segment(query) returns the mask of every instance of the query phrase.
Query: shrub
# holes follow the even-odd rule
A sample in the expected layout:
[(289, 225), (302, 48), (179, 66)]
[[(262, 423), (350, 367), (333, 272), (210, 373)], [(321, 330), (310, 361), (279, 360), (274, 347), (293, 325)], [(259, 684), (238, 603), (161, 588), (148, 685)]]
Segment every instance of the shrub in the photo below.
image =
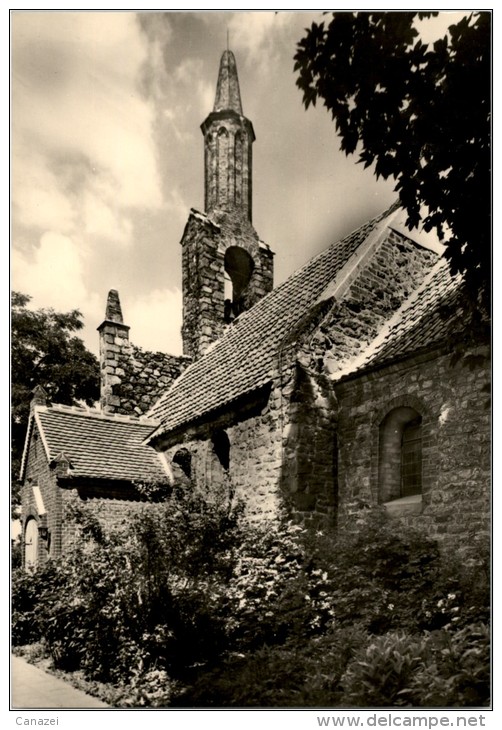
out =
[(192, 686), (179, 689), (172, 701), (173, 707), (302, 707), (335, 706), (340, 702), (341, 692), (339, 681), (348, 662), (361, 645), (367, 641), (367, 634), (358, 627), (332, 630), (325, 635), (301, 641), (290, 641), (282, 645), (264, 645), (251, 652), (228, 656), (218, 667), (200, 672)]
[(357, 511), (337, 535), (314, 533), (285, 519), (272, 523), (249, 523), (238, 508), (230, 509), (228, 500), (208, 499), (194, 491), (172, 494), (168, 503), (148, 505), (114, 528), (106, 528), (97, 515), (87, 508), (73, 510), (79, 533), (74, 546), (65, 557), (33, 575), (16, 572), (13, 584), (13, 638), (18, 644), (43, 639), (57, 667), (68, 670), (81, 669), (89, 680), (112, 681), (129, 693), (123, 706), (242, 706), (249, 707), (360, 706), (465, 706), (486, 702), (488, 682), (488, 638), (478, 619), (487, 617), (489, 598), (489, 564), (478, 544), (457, 557), (441, 557), (435, 542), (377, 510)]
[(44, 636), (44, 624), (41, 610), (45, 602), (45, 598), (55, 591), (58, 584), (57, 574), (52, 563), (36, 572), (29, 571), (19, 568), (12, 572), (11, 593), (12, 616), (11, 621), (11, 633), (13, 646), (19, 646), (39, 641)]
[(490, 675), (489, 634), (486, 625), (478, 624), (456, 631), (445, 629), (421, 635), (410, 635), (403, 632), (394, 632), (381, 636), (371, 638), (369, 644), (362, 647), (349, 664), (341, 680), (343, 691), (342, 702), (349, 707), (440, 707), (488, 706), (490, 694)]
[(401, 693), (408, 685), (414, 672), (419, 668), (424, 650), (423, 640), (408, 635), (403, 632), (393, 632), (385, 635), (372, 637), (367, 645), (362, 648), (349, 665), (341, 680), (344, 702), (347, 707), (391, 707), (407, 705)]
[(78, 526), (78, 535), (72, 550), (54, 566), (59, 588), (51, 594), (45, 593), (40, 614), (45, 638), (56, 666), (64, 670), (83, 669), (88, 678), (104, 681), (127, 680), (139, 666), (144, 671), (167, 669), (175, 675), (183, 672), (194, 664), (207, 661), (219, 653), (225, 636), (224, 621), (219, 611), (222, 587), (229, 572), (232, 537), (237, 518), (217, 504), (207, 502), (197, 495), (172, 497), (168, 505), (148, 505), (115, 528), (106, 528), (92, 511), (82, 508), (72, 511)]
[(409, 688), (404, 694), (414, 706), (433, 707), (480, 707), (489, 706), (490, 698), (490, 637), (488, 627), (484, 624), (474, 624), (454, 632), (444, 630), (432, 633), (427, 639), (428, 657), (416, 674), (411, 677)]

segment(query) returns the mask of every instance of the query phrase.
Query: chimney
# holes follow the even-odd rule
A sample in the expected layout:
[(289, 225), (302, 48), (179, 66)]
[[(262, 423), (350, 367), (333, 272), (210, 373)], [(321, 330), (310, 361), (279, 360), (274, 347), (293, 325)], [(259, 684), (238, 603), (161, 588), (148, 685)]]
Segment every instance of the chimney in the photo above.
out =
[(129, 337), (129, 326), (124, 324), (118, 291), (110, 290), (108, 295), (104, 322), (98, 327), (100, 338), (100, 403), (102, 411), (106, 413), (112, 413), (121, 412), (120, 387), (125, 374), (121, 366), (125, 357), (127, 358), (130, 350)]
[(36, 406), (46, 406), (48, 402), (48, 397), (46, 392), (42, 386), (38, 385), (32, 390), (33, 397), (30, 403), (30, 416), (32, 416), (34, 412)]

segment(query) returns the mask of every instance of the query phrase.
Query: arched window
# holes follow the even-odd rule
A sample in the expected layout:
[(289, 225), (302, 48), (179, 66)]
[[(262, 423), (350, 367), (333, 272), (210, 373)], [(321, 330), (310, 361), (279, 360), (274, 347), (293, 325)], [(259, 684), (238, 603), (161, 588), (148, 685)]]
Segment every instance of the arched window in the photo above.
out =
[(178, 466), (188, 479), (190, 479), (192, 474), (192, 456), (190, 452), (185, 448), (180, 448), (174, 455), (172, 459), (172, 463)]
[(38, 560), (38, 524), (36, 518), (29, 518), (26, 524), (24, 537), (25, 553), (25, 569), (32, 569), (36, 568)]
[(224, 266), (226, 274), (225, 281), (225, 322), (230, 322), (238, 316), (244, 309), (244, 295), (251, 278), (254, 268), (254, 263), (252, 258), (246, 250), (237, 246), (231, 246), (225, 251)]
[(230, 443), (226, 432), (222, 430), (217, 430), (212, 437), (212, 442), (214, 454), (216, 455), (221, 466), (225, 471), (229, 471), (230, 461)]
[(225, 209), (228, 202), (228, 184), (229, 152), (229, 135), (228, 130), (224, 127), (218, 128), (217, 145), (217, 149), (216, 158), (218, 162), (217, 173), (218, 176), (217, 205)]
[(242, 187), (243, 179), (242, 174), (243, 152), (243, 146), (242, 133), (238, 130), (235, 135), (234, 167), (234, 202), (236, 206), (240, 206), (242, 201)]
[(381, 423), (379, 431), (379, 502), (384, 503), (405, 498), (412, 498), (422, 494), (422, 417), (413, 407), (403, 406), (394, 409), (388, 413)]

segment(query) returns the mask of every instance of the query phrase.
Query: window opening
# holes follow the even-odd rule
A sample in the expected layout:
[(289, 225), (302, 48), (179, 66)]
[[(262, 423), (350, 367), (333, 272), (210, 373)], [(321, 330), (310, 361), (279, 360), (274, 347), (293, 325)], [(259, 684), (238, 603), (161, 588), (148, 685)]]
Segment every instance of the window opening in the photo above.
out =
[(241, 312), (245, 310), (245, 294), (250, 281), (254, 268), (254, 263), (252, 258), (248, 252), (237, 246), (231, 246), (226, 250), (224, 262), (225, 276), (225, 302), (224, 319), (228, 323), (234, 320)]
[(422, 446), (421, 423), (412, 422), (405, 425), (403, 430), (401, 452), (401, 495), (402, 497), (420, 494), (422, 490)]
[(422, 418), (414, 408), (403, 406), (390, 411), (381, 423), (379, 438), (379, 502), (384, 503), (401, 498), (422, 494)]
[(225, 431), (216, 431), (212, 437), (213, 449), (221, 465), (225, 471), (228, 471), (230, 463), (229, 459), (230, 455), (230, 443), (227, 435)]
[(181, 448), (173, 455), (172, 462), (177, 465), (178, 465), (185, 475), (190, 479), (192, 470), (192, 456), (190, 452), (185, 448)]

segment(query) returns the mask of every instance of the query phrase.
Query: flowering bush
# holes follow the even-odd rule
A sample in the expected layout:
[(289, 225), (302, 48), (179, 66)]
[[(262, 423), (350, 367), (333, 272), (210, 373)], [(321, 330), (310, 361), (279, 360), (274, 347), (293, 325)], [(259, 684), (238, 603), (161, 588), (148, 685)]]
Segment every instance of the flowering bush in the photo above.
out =
[(114, 529), (106, 528), (94, 513), (82, 508), (74, 513), (80, 536), (65, 557), (33, 575), (18, 574), (13, 581), (13, 643), (43, 639), (58, 668), (82, 670), (87, 679), (114, 682), (124, 693), (119, 706), (295, 706), (471, 706), (488, 702), (488, 632), (482, 620), (489, 615), (489, 555), (474, 540), (459, 558), (441, 556), (435, 542), (377, 510), (356, 511), (336, 535), (312, 531), (286, 520), (258, 525), (245, 519), (240, 508), (229, 509), (228, 500), (206, 499), (192, 490), (172, 495), (166, 504), (149, 504)]
[(147, 505), (115, 528), (106, 528), (95, 514), (83, 507), (73, 511), (79, 535), (69, 553), (50, 567), (52, 576), (51, 589), (36, 578), (31, 596), (25, 597), (29, 580), (20, 579), (14, 609), (17, 642), (22, 637), (36, 596), (37, 633), (45, 640), (56, 667), (67, 670), (82, 669), (88, 678), (104, 681), (120, 681), (130, 678), (138, 670), (164, 669), (175, 675), (194, 664), (207, 661), (220, 652), (225, 639), (225, 623), (220, 611), (222, 591), (229, 571), (237, 517), (214, 503), (208, 503), (196, 494), (170, 500), (168, 505)]

